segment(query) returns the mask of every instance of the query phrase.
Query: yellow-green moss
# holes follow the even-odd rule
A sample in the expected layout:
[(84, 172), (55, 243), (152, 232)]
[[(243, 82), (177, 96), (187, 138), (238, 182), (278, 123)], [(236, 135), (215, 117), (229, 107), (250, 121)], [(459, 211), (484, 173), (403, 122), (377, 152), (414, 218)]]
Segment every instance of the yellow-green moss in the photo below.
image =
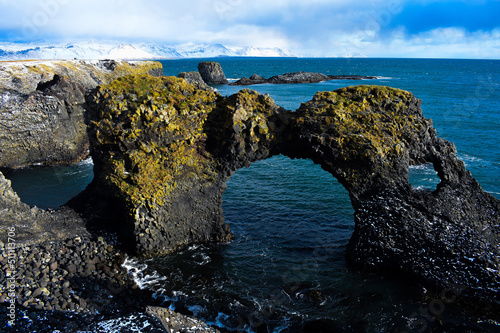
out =
[(341, 149), (341, 153), (347, 160), (355, 158), (366, 159), (389, 159), (400, 154), (404, 144), (404, 138), (413, 133), (417, 133), (424, 127), (425, 119), (416, 119), (415, 115), (404, 114), (408, 104), (413, 97), (411, 93), (401, 90), (387, 87), (373, 86), (359, 86), (340, 89), (332, 92), (320, 92), (315, 95), (312, 101), (302, 105), (299, 111), (300, 116), (296, 118), (297, 125), (306, 122), (309, 116), (321, 117), (321, 124), (325, 129), (324, 133), (335, 134), (327, 138), (336, 141), (329, 143)]
[[(311, 101), (302, 105), (297, 111), (294, 121), (296, 126), (311, 126), (318, 127), (314, 130), (318, 135), (318, 139), (325, 145), (335, 148), (342, 160), (346, 162), (357, 162), (366, 165), (371, 172), (377, 172), (375, 168), (388, 166), (399, 156), (404, 152), (406, 143), (424, 128), (427, 120), (419, 115), (408, 114), (408, 106), (417, 101), (411, 93), (401, 90), (388, 87), (374, 86), (357, 86), (344, 88), (331, 92), (318, 92)], [(360, 176), (357, 172), (365, 172), (356, 167), (351, 170), (347, 167), (345, 177), (353, 182)]]
[(206, 180), (214, 179), (215, 175), (209, 155), (198, 155), (198, 148), (207, 140), (203, 128), (207, 116), (212, 110), (219, 95), (211, 91), (200, 90), (188, 84), (182, 79), (171, 77), (157, 78), (147, 75), (121, 77), (108, 85), (99, 87), (89, 101), (93, 105), (96, 119), (90, 126), (94, 129), (96, 143), (101, 146), (114, 147), (123, 147), (110, 154), (105, 164), (109, 167), (105, 181), (118, 188), (132, 206), (145, 205), (151, 206), (162, 205), (166, 197), (176, 186), (179, 179), (202, 177)]

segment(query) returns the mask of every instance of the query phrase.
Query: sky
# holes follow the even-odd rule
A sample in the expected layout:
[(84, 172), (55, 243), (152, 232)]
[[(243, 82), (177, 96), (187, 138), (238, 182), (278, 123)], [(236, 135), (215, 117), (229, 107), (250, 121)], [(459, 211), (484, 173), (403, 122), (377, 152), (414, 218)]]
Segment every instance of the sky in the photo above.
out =
[(500, 59), (500, 0), (370, 0), (366, 1), (322, 0), (132, 0), (0, 0), (0, 42), (32, 42), (65, 43), (88, 41), (114, 41), (130, 43), (141, 42), (167, 44), (177, 44), (189, 42), (210, 44), (217, 43), (233, 46), (278, 47), (300, 56), (327, 57), (362, 56), (371, 57)]

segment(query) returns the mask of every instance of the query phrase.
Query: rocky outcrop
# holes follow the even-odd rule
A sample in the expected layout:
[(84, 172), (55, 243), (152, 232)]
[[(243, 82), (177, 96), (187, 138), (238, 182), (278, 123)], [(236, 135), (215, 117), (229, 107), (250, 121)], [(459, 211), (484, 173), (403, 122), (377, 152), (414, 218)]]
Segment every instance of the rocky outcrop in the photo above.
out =
[(0, 154), (0, 168), (11, 168), (38, 163), (47, 164), (69, 163), (78, 161), (87, 156), (88, 152), (88, 142), (84, 120), (84, 110), (82, 105), (85, 101), (85, 90), (82, 85), (64, 77), (55, 75), (53, 80), (40, 85), (37, 90), (27, 95), (11, 90), (0, 91), (0, 96), (3, 102), (0, 106)]
[(326, 75), (321, 73), (309, 72), (304, 72), (300, 72), (288, 73), (281, 75), (274, 76), (268, 79), (266, 79), (259, 75), (254, 74), (249, 78), (244, 77), (239, 80), (229, 84), (234, 86), (249, 85), (268, 83), (273, 84), (286, 84), (309, 83), (317, 83), (325, 81), (334, 80), (356, 80), (377, 79), (377, 77), (371, 76), (347, 75)]
[(203, 80), (207, 84), (227, 84), (229, 80), (227, 80), (220, 64), (216, 62), (200, 62), (198, 65), (198, 70)]
[(28, 94), (35, 91), (39, 84), (51, 81), (55, 75), (64, 76), (80, 84), (86, 89), (94, 88), (100, 84), (106, 84), (121, 76), (133, 74), (148, 73), (154, 76), (161, 76), (163, 72), (161, 63), (152, 61), (131, 61), (99, 60), (74, 60), (52, 61), (47, 60), (43, 61), (26, 61), (0, 62), (0, 89), (5, 90), (13, 90), (22, 94)]
[(156, 307), (152, 306), (148, 306), (146, 310), (149, 315), (160, 320), (164, 328), (169, 332), (185, 332), (208, 333), (219, 333), (219, 330), (209, 327), (207, 324), (196, 318), (186, 316), (175, 312), (167, 308)]
[(185, 79), (187, 83), (192, 84), (201, 84), (201, 85), (205, 84), (199, 72), (193, 71), (189, 72), (182, 72), (177, 75), (177, 77)]
[(177, 75), (178, 78), (183, 78), (187, 83), (195, 85), (198, 88), (207, 90), (211, 90), (216, 91), (211, 87), (205, 83), (201, 76), (199, 72), (193, 71), (190, 72), (182, 72)]
[(225, 177), (217, 168), (215, 159), (204, 148), (207, 138), (204, 126), (220, 95), (210, 90), (202, 90), (188, 84), (184, 79), (171, 77), (157, 78), (149, 76), (130, 76), (114, 81), (111, 85), (99, 87), (88, 99), (90, 121), (89, 130), (95, 177), (88, 189), (81, 195), (84, 199), (74, 199), (73, 204), (84, 202), (91, 206), (75, 207), (83, 212), (91, 212), (116, 223), (116, 228), (133, 248), (131, 250), (142, 255), (151, 255), (167, 253), (191, 243), (230, 240), (229, 228), (225, 224), (220, 207)]
[(27, 61), (25, 62), (0, 62), (0, 168), (6, 169), (36, 164), (48, 164), (73, 163), (86, 157), (88, 153), (88, 140), (84, 118), (85, 91), (94, 88), (99, 84), (104, 84), (126, 74), (145, 73), (159, 74), (162, 70), (160, 63), (150, 62), (137, 62), (133, 63), (109, 61)]
[(0, 243), (13, 243), (8, 241), (9, 237), (8, 230), (14, 235), (10, 238), (15, 240), (13, 244), (18, 247), (41, 243), (45, 241), (56, 241), (79, 236), (89, 236), (85, 221), (75, 212), (66, 206), (56, 211), (48, 211), (42, 210), (36, 207), (31, 207), (23, 203), (11, 187), (11, 183), (0, 171), (0, 227), (3, 231), (0, 235)]
[[(216, 93), (198, 89), (177, 78), (152, 78), (147, 75), (120, 79), (107, 86), (101, 86), (89, 97), (90, 119), (89, 132), (96, 176), (92, 184), (77, 201), (87, 203), (87, 211), (108, 211), (108, 217), (123, 211), (114, 221), (125, 240), (139, 255), (148, 256), (166, 253), (191, 243), (229, 240), (230, 232), (224, 221), (221, 205), (225, 183), (237, 169), (277, 154), (312, 160), (334, 176), (348, 190), (354, 210), (355, 229), (347, 251), (349, 263), (370, 270), (397, 269), (410, 273), (427, 285), (440, 288), (452, 285), (467, 286), (464, 295), (487, 300), (498, 298), (500, 287), (500, 229), (500, 201), (484, 192), (457, 157), (454, 145), (438, 137), (431, 121), (422, 116), (421, 101), (408, 92), (392, 88), (373, 86), (348, 87), (331, 92), (320, 92), (296, 111), (288, 111), (276, 106), (269, 96), (245, 89), (225, 99)], [(408, 180), (409, 165), (432, 163), (442, 181), (434, 192), (413, 189)]]

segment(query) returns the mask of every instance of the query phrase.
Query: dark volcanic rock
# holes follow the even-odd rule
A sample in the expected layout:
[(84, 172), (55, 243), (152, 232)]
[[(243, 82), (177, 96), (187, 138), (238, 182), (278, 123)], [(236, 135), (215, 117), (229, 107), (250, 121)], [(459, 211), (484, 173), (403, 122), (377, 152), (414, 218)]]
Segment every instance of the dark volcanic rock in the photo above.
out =
[(179, 73), (177, 77), (185, 79), (187, 83), (192, 84), (196, 84), (204, 85), (205, 83), (202, 78), (199, 72), (193, 71), (191, 72), (183, 72)]
[(262, 84), (267, 82), (267, 80), (261, 76), (256, 74), (253, 74), (250, 78), (244, 77), (234, 82), (229, 84), (230, 85), (234, 86), (243, 85), (247, 85)]
[(220, 64), (216, 62), (200, 62), (198, 65), (198, 70), (205, 83), (210, 84), (227, 84), (228, 82), (225, 76)]
[(0, 100), (7, 101), (0, 105), (0, 133), (0, 167), (10, 168), (37, 163), (69, 163), (80, 160), (87, 155), (88, 147), (88, 139), (86, 133), (86, 126), (84, 122), (84, 110), (82, 106), (85, 100), (84, 95), (85, 91), (82, 85), (68, 79), (56, 75), (53, 80), (38, 86), (37, 90), (28, 95), (24, 95), (14, 91), (5, 90), (0, 92)]
[(301, 83), (316, 83), (325, 81), (329, 80), (328, 76), (320, 73), (310, 72), (296, 72), (294, 73), (288, 73), (281, 75), (274, 76), (270, 78), (265, 82), (269, 83), (278, 84)]
[(311, 72), (296, 72), (294, 73), (289, 73), (281, 75), (274, 76), (268, 79), (266, 79), (261, 76), (255, 74), (248, 78), (244, 77), (237, 81), (230, 84), (234, 86), (245, 85), (261, 84), (265, 83), (278, 84), (287, 84), (310, 83), (316, 83), (331, 80), (354, 80), (377, 79), (377, 77), (371, 76), (347, 75), (327, 75), (319, 73)]
[[(226, 240), (230, 238), (229, 228), (225, 225), (221, 207), (225, 183), (237, 169), (277, 154), (310, 159), (332, 174), (348, 190), (354, 210), (355, 229), (346, 253), (351, 264), (370, 270), (397, 269), (408, 272), (427, 285), (438, 288), (460, 285), (466, 287), (461, 294), (486, 300), (498, 298), (500, 287), (499, 265), (500, 202), (481, 188), (457, 157), (454, 145), (438, 137), (431, 121), (422, 116), (421, 101), (408, 92), (387, 87), (369, 86), (348, 87), (331, 92), (320, 92), (294, 112), (277, 107), (269, 96), (245, 89), (225, 99), (216, 93), (197, 89), (176, 78), (155, 79), (144, 76), (117, 80), (111, 85), (100, 87), (89, 97), (91, 152), (95, 162), (95, 180), (77, 202), (87, 201), (87, 211), (108, 211), (108, 217), (123, 212), (115, 221), (130, 246), (141, 255), (150, 256), (169, 252), (190, 243)], [(408, 165), (432, 163), (442, 181), (434, 192), (413, 189), (408, 180)]]
[(148, 314), (154, 317), (159, 319), (164, 327), (168, 332), (186, 332), (209, 333), (219, 333), (219, 330), (209, 327), (207, 324), (196, 318), (186, 316), (175, 312), (167, 308), (156, 307), (152, 306), (148, 306), (146, 310)]

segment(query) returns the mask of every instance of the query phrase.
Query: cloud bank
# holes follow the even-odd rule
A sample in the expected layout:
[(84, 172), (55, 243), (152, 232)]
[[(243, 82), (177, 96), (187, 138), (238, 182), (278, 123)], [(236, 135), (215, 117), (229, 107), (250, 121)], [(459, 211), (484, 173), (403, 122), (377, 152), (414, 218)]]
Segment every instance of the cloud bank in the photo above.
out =
[(115, 40), (125, 42), (150, 42), (172, 44), (189, 42), (200, 43), (218, 43), (237, 46), (276, 47), (289, 50), (294, 54), (306, 56), (428, 57), (453, 58), (485, 58), (500, 59), (500, 22), (497, 17), (500, 12), (500, 1), (472, 0), (419, 0), (415, 1), (395, 0), (348, 1), (314, 0), (305, 1), (289, 0), (255, 0), (251, 1), (235, 0), (203, 0), (181, 1), (143, 0), (109, 0), (105, 1), (89, 0), (0, 0), (0, 40), (6, 42), (72, 42), (86, 40)]

